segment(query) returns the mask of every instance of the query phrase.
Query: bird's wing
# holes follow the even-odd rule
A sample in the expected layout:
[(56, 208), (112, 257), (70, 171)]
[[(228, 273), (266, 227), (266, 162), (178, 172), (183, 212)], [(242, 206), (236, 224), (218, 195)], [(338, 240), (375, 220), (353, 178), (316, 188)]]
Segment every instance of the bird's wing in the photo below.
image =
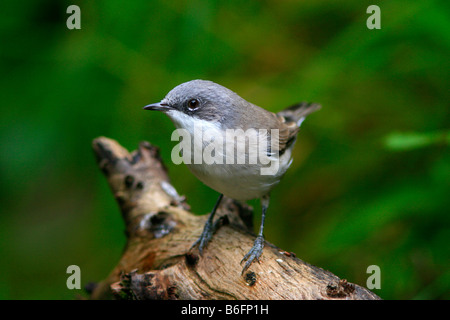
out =
[(310, 114), (320, 109), (321, 107), (319, 104), (302, 102), (289, 107), (277, 113), (276, 115), (279, 121), (283, 123), (279, 132), (279, 143), (278, 148), (280, 156), (288, 149), (295, 140), (301, 124), (306, 117)]

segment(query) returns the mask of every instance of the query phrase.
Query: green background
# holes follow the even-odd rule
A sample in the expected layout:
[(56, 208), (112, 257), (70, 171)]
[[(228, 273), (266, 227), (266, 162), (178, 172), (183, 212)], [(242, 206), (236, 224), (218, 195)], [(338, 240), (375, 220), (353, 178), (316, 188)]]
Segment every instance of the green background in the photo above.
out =
[[(68, 30), (66, 26), (68, 1), (4, 1), (0, 6), (1, 61), (0, 173), (0, 299), (72, 299), (78, 295), (87, 296), (82, 290), (68, 290), (66, 268), (73, 264), (80, 266), (83, 285), (103, 279), (117, 262), (125, 242), (123, 222), (105, 179), (97, 168), (91, 147), (91, 140), (101, 135), (115, 139), (129, 149), (135, 149), (140, 141), (147, 140), (160, 147), (174, 186), (188, 198), (194, 212), (205, 215), (214, 205), (218, 194), (196, 180), (184, 165), (176, 166), (170, 162), (172, 122), (164, 115), (141, 110), (144, 105), (159, 101), (174, 86), (192, 79), (208, 79), (228, 87), (246, 99), (271, 111), (278, 111), (289, 105), (303, 100), (321, 103), (324, 108), (304, 121), (294, 153), (294, 163), (281, 183), (273, 192), (264, 234), (268, 241), (351, 282), (366, 286), (368, 265), (378, 265), (381, 270), (381, 289), (373, 291), (385, 299), (450, 299), (449, 226), (449, 87), (450, 19), (448, 1), (280, 1), (108, 1), (75, 1), (81, 8), (81, 30)], [(381, 30), (368, 30), (366, 7), (377, 3), (381, 9)], [(249, 201), (257, 209), (254, 224), (259, 225), (259, 202)]]

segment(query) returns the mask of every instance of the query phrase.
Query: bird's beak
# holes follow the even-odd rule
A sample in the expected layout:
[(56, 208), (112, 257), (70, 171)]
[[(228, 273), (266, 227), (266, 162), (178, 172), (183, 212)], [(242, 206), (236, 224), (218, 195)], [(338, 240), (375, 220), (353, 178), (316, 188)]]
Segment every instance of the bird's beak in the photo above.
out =
[(157, 103), (151, 104), (143, 107), (144, 110), (150, 110), (165, 111), (170, 109), (169, 105), (167, 103), (163, 103), (159, 102)]

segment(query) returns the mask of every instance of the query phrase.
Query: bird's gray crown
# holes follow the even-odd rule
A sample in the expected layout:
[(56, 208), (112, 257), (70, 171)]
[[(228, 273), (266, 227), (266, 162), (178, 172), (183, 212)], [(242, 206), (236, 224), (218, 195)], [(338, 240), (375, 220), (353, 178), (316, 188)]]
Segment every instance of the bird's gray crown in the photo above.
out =
[[(180, 111), (188, 115), (204, 120), (222, 122), (222, 120), (232, 118), (233, 110), (240, 109), (249, 103), (229, 89), (211, 81), (203, 80), (193, 80), (181, 84), (172, 89), (161, 102), (168, 105), (175, 110)], [(196, 108), (191, 108), (189, 103), (193, 100), (197, 100), (198, 104)]]

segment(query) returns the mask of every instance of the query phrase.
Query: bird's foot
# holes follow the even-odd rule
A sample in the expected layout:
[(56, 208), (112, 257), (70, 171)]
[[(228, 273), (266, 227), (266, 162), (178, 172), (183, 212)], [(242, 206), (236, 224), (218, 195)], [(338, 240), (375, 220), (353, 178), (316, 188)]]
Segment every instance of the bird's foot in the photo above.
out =
[(204, 254), (203, 253), (203, 250), (211, 239), (215, 230), (213, 223), (209, 220), (208, 219), (206, 223), (205, 223), (203, 231), (201, 235), (194, 243), (191, 247), (190, 250), (191, 250), (196, 246), (198, 245), (198, 247), (200, 255)]
[(250, 251), (245, 255), (241, 261), (241, 265), (245, 260), (246, 262), (243, 269), (241, 273), (242, 274), (248, 269), (255, 259), (259, 262), (259, 258), (261, 255), (263, 251), (264, 245), (264, 240), (263, 236), (257, 236), (257, 237), (254, 242), (254, 244)]

